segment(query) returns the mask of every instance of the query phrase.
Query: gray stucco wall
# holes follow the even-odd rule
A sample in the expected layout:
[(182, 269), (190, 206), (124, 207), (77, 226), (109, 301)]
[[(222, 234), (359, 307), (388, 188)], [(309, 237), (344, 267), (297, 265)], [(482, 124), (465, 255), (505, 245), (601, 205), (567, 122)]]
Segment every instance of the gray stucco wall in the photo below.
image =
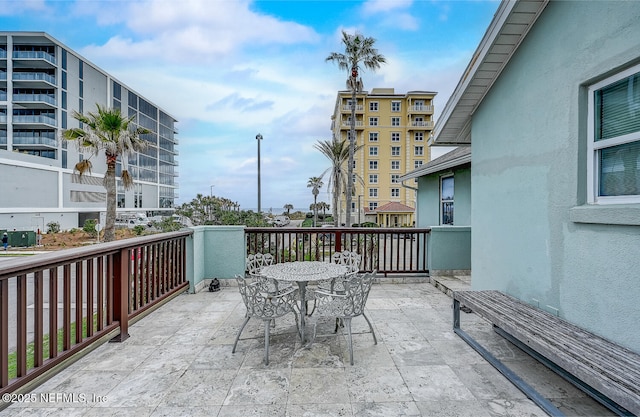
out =
[[(638, 319), (640, 226), (599, 224), (606, 215), (588, 216), (592, 207), (586, 206), (586, 162), (587, 86), (626, 66), (640, 61), (639, 37), (640, 2), (595, 2), (550, 2), (474, 115), (472, 127), (472, 202), (473, 206), (472, 265), (472, 285), (474, 289), (500, 289), (636, 351), (640, 353), (640, 323)], [(628, 208), (637, 212), (638, 204)]]

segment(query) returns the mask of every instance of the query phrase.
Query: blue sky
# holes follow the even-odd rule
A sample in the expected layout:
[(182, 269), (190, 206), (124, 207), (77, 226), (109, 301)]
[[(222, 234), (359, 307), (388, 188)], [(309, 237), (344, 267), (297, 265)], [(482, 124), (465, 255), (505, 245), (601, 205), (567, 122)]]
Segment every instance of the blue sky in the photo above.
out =
[[(328, 161), (312, 146), (319, 140), (331, 139), (330, 122), (337, 91), (345, 88), (346, 74), (324, 59), (332, 52), (344, 52), (340, 31), (357, 32), (376, 39), (376, 46), (388, 61), (377, 72), (361, 72), (365, 90), (392, 86), (398, 94), (413, 90), (436, 91), (436, 117), (440, 114), (498, 7), (498, 1), (400, 0), (339, 1), (148, 0), (54, 0), (0, 0), (0, 30), (45, 31), (165, 110), (179, 120), (179, 203), (192, 200), (198, 193), (215, 195), (237, 201), (243, 209), (257, 208), (257, 151), (256, 134), (261, 133), (261, 208), (279, 213), (287, 202), (303, 209), (313, 202), (313, 197), (306, 185), (310, 177), (319, 176), (329, 167)], [(331, 202), (324, 186), (319, 200)]]

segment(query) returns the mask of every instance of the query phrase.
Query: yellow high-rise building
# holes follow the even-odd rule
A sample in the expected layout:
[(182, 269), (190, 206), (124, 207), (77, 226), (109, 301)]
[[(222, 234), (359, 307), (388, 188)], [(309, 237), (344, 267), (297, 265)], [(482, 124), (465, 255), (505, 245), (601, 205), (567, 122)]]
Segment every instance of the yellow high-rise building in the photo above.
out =
[[(404, 187), (396, 179), (430, 160), (430, 148), (426, 145), (434, 125), (434, 111), (433, 100), (437, 93), (426, 91), (411, 91), (404, 94), (395, 94), (394, 88), (375, 88), (368, 92), (364, 91), (356, 95), (355, 111), (356, 144), (363, 147), (354, 154), (354, 193), (352, 199), (352, 217), (349, 222), (345, 221), (345, 211), (346, 199), (345, 194), (341, 195), (339, 212), (341, 222), (349, 225), (366, 221), (372, 221), (386, 227), (411, 226), (415, 218), (416, 194), (413, 189)], [(339, 91), (332, 119), (332, 131), (335, 137), (341, 140), (349, 140), (352, 109), (352, 91)]]

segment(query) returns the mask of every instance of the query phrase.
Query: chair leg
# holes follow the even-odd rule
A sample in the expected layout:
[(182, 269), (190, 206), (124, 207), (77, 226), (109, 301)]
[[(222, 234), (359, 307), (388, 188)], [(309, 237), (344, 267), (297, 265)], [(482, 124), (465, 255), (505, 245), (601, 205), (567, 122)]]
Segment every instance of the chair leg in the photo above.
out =
[(363, 315), (367, 322), (371, 331), (374, 340), (374, 344), (378, 345), (377, 344), (377, 339), (371, 322), (367, 316), (363, 313)]
[(348, 333), (348, 341), (350, 356), (350, 363), (353, 367), (354, 363), (353, 354), (353, 343), (352, 338), (351, 323), (351, 319), (350, 317), (348, 318), (343, 318), (346, 323), (346, 325)]
[(270, 327), (270, 323), (271, 319), (267, 320), (266, 319), (264, 323), (265, 331), (264, 329), (265, 348), (264, 361), (265, 365), (269, 365), (269, 345)]
[(247, 315), (237, 335), (232, 349), (232, 353), (235, 353), (237, 344), (242, 333), (246, 325), (250, 319), (250, 316)]

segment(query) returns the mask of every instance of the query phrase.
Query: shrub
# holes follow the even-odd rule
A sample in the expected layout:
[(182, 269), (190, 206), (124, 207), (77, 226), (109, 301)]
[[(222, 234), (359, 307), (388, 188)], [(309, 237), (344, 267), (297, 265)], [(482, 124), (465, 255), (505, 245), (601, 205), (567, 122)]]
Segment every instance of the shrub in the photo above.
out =
[(136, 225), (133, 229), (134, 233), (138, 236), (142, 235), (145, 230), (145, 226), (141, 225)]
[(83, 229), (83, 231), (90, 235), (92, 237), (96, 237), (98, 232), (97, 233), (96, 224), (97, 224), (96, 220), (92, 219), (87, 219), (84, 224)]
[(52, 234), (59, 233), (60, 231), (60, 226), (59, 222), (52, 221), (48, 223), (47, 224), (47, 228), (46, 233), (50, 233)]

